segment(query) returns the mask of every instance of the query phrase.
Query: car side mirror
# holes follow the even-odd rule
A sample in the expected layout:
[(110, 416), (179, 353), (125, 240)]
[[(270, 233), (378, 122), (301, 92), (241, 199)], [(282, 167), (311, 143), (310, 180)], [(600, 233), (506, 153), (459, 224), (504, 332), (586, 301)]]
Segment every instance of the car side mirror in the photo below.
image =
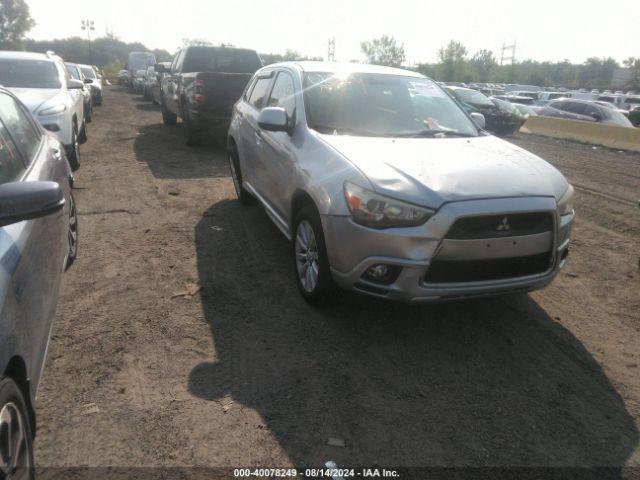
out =
[(33, 181), (31, 182), (11, 182), (0, 185), (0, 227), (2, 227), (24, 221), (43, 217), (59, 211), (63, 206), (65, 201), (62, 189), (58, 183), (49, 181)]
[(476, 125), (479, 129), (485, 129), (486, 125), (486, 120), (483, 114), (476, 112), (472, 112), (470, 115), (472, 119)]
[(160, 64), (155, 64), (154, 67), (156, 73), (166, 73), (167, 71), (166, 67), (164, 65)]
[(261, 111), (258, 117), (258, 126), (263, 130), (275, 132), (285, 132), (289, 133), (291, 129), (288, 121), (288, 117), (285, 109), (281, 107), (267, 107)]
[(85, 84), (91, 84), (93, 83), (93, 79), (89, 78), (85, 78), (84, 81)]
[(602, 117), (601, 115), (597, 113), (595, 113), (591, 114), (591, 116), (594, 120), (598, 122), (598, 121), (602, 121)]
[(68, 89), (83, 89), (85, 84), (85, 83), (79, 80), (74, 79), (70, 79), (72, 80), (69, 80), (68, 85), (67, 84)]

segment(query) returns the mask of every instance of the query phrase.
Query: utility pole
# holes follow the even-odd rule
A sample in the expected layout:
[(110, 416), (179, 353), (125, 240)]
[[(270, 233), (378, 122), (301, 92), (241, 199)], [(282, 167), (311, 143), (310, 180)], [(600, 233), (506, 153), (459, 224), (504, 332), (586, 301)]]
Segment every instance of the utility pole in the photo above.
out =
[(83, 31), (87, 31), (88, 40), (89, 44), (89, 53), (90, 65), (93, 65), (92, 53), (91, 42), (91, 32), (96, 30), (95, 29), (95, 25), (93, 20), (82, 20), (81, 23), (81, 28)]
[[(503, 43), (501, 55), (501, 58), (500, 65), (503, 65), (505, 60), (510, 61), (512, 66), (515, 62), (516, 44), (516, 42), (515, 42), (511, 45), (505, 45), (505, 43)], [(510, 56), (506, 56), (506, 52), (510, 52)]]
[(331, 37), (328, 42), (328, 50), (327, 61), (330, 62), (334, 62), (335, 60), (335, 37)]

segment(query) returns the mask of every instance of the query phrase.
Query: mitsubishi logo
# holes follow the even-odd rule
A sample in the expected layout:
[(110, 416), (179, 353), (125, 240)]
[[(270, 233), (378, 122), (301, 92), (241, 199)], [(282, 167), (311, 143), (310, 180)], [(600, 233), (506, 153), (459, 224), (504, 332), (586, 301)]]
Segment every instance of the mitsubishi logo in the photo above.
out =
[(497, 226), (496, 230), (500, 232), (505, 232), (510, 231), (511, 228), (508, 222), (508, 217), (504, 217), (501, 223)]

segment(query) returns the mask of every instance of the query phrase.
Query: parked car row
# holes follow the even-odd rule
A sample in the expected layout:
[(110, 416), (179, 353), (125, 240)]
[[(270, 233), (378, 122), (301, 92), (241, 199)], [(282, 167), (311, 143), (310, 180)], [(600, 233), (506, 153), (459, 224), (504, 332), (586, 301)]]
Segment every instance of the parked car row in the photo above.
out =
[(0, 285), (0, 478), (34, 478), (33, 441), (36, 429), (36, 397), (45, 359), (63, 273), (75, 260), (78, 250), (78, 217), (72, 189), (74, 171), (80, 167), (80, 144), (87, 141), (87, 124), (91, 122), (93, 106), (102, 103), (102, 80), (94, 67), (65, 62), (53, 53), (46, 54), (2, 51), (0, 55), (0, 264), (2, 268)]
[(302, 296), (314, 306), (330, 302), (335, 287), (382, 298), (412, 302), (430, 302), (532, 290), (548, 285), (564, 265), (569, 252), (569, 237), (574, 218), (573, 189), (557, 170), (538, 157), (489, 134), (485, 129), (504, 135), (518, 129), (526, 117), (514, 104), (490, 98), (470, 88), (444, 87), (415, 72), (368, 65), (309, 62), (288, 62), (262, 67), (255, 51), (218, 47), (187, 47), (177, 54), (170, 66), (155, 64), (154, 71), (159, 88), (159, 101), (165, 125), (174, 125), (181, 117), (189, 145), (198, 144), (208, 135), (226, 134), (230, 171), (238, 199), (244, 204), (259, 203), (291, 244), (292, 267)]

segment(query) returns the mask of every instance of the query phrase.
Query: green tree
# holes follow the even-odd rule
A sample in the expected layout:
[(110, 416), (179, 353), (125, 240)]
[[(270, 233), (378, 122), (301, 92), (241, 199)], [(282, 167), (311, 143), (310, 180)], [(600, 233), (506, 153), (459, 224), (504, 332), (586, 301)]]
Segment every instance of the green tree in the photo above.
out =
[(0, 50), (22, 49), (25, 35), (35, 24), (30, 15), (29, 8), (25, 0), (0, 0)]
[(625, 67), (630, 70), (630, 78), (627, 84), (627, 88), (636, 92), (640, 94), (640, 57), (630, 57), (623, 62)]
[(466, 47), (458, 41), (451, 40), (447, 45), (439, 50), (439, 57), (441, 65), (441, 73), (443, 81), (454, 82), (459, 82), (465, 79), (467, 63), (466, 57), (467, 53)]
[(361, 51), (366, 55), (368, 63), (379, 65), (397, 67), (401, 66), (406, 60), (404, 45), (398, 45), (393, 36), (383, 35), (382, 37), (361, 43)]
[(493, 73), (497, 65), (497, 62), (493, 54), (490, 50), (482, 49), (475, 54), (469, 63), (472, 71), (473, 81), (482, 82), (487, 82), (491, 81)]

